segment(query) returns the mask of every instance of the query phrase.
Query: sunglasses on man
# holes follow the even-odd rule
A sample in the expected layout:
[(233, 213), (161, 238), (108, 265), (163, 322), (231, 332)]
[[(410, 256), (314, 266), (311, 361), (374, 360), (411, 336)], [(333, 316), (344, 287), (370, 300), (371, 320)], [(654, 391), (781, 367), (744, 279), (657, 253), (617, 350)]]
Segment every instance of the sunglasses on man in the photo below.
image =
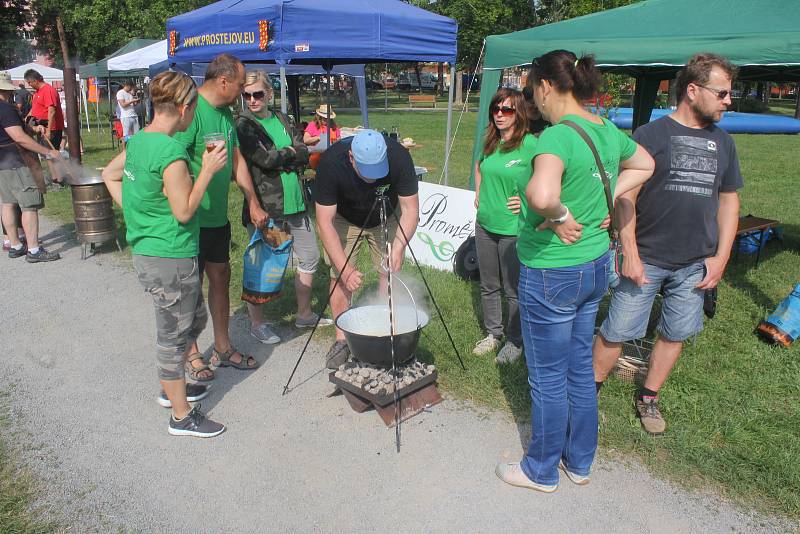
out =
[(731, 94), (731, 92), (727, 90), (718, 90), (704, 85), (698, 84), (694, 84), (699, 87), (703, 88), (715, 94), (719, 100), (723, 100)]
[(265, 98), (265, 91), (256, 91), (251, 93), (246, 91), (241, 92), (242, 96), (245, 100), (249, 100), (252, 98), (251, 97), (256, 100), (261, 100)]
[(492, 106), (490, 109), (492, 116), (499, 112), (503, 117), (508, 117), (512, 116), (515, 112), (515, 108), (508, 106)]

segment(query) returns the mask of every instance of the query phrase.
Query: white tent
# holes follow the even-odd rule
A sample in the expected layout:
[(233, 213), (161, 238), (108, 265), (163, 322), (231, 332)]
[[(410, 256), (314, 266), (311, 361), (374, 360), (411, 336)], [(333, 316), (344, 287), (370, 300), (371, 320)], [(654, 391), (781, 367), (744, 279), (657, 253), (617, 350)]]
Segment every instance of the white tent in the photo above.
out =
[(63, 71), (55, 68), (49, 67), (36, 63), (29, 63), (7, 70), (13, 81), (22, 81), (24, 78), (24, 74), (28, 69), (33, 69), (39, 72), (46, 82), (59, 81), (63, 81)]
[(163, 40), (125, 54), (113, 57), (108, 60), (108, 71), (124, 71), (142, 69), (147, 69), (152, 65), (163, 61), (167, 59), (167, 39)]

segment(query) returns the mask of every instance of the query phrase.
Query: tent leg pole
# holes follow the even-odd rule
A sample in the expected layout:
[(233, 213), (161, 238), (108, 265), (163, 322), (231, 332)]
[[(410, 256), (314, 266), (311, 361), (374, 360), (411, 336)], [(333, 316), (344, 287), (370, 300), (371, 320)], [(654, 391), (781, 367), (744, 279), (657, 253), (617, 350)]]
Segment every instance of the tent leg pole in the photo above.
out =
[(109, 117), (110, 125), (111, 145), (112, 149), (115, 148), (114, 131), (114, 126), (112, 109), (112, 102), (111, 79), (107, 77), (107, 91), (109, 103)]
[(288, 105), (287, 105), (286, 70), (284, 66), (280, 66), (280, 71), (281, 97), (281, 111), (285, 116), (287, 113)]
[(451, 69), (450, 84), (448, 94), (448, 102), (447, 121), (445, 147), (444, 175), (444, 186), (448, 185), (449, 160), (451, 153), (451, 138), (452, 118), (452, 114), (454, 91), (454, 82), (456, 75), (456, 69), (455, 64), (451, 64)]
[(326, 86), (325, 90), (327, 107), (326, 113), (327, 127), (327, 146), (330, 147), (331, 145), (331, 126), (330, 128), (331, 121), (330, 117), (331, 105), (331, 96), (330, 92), (331, 86), (331, 65), (332, 64), (328, 63), (324, 66), (327, 74)]

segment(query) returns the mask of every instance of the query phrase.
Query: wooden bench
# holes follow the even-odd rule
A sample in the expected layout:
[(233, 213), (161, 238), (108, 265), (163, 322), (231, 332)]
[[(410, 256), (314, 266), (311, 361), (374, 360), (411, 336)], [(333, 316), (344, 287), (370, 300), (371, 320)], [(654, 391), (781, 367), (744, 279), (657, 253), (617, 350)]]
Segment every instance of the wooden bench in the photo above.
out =
[(428, 103), (433, 104), (433, 108), (437, 107), (436, 99), (435, 95), (426, 95), (419, 94), (415, 95), (409, 95), (408, 99), (409, 101), (409, 107), (413, 108), (413, 103)]
[(735, 260), (738, 260), (739, 248), (740, 240), (750, 234), (758, 232), (758, 243), (756, 255), (756, 268), (759, 264), (761, 251), (765, 244), (764, 239), (766, 231), (779, 225), (779, 221), (752, 216), (752, 215), (740, 217), (738, 224), (734, 245), (735, 253)]

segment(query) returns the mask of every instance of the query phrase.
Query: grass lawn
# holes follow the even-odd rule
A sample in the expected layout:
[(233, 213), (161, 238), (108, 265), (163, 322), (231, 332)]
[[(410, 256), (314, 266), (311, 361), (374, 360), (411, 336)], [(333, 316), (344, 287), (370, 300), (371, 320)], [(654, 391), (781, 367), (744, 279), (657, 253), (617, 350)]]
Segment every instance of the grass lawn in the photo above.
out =
[[(760, 510), (800, 519), (800, 392), (800, 348), (780, 349), (765, 345), (752, 334), (757, 323), (782, 300), (800, 279), (800, 216), (795, 171), (798, 167), (797, 136), (735, 135), (746, 185), (742, 193), (742, 212), (781, 220), (785, 233), (784, 245), (769, 243), (758, 269), (748, 255), (730, 265), (720, 289), (718, 313), (694, 342), (689, 344), (662, 393), (662, 408), (670, 429), (660, 438), (649, 437), (640, 428), (632, 409), (633, 385), (611, 378), (600, 399), (602, 455), (640, 459), (657, 474), (687, 486), (711, 489)], [(526, 370), (523, 362), (497, 368), (489, 358), (477, 359), (471, 355), (472, 344), (481, 337), (479, 288), (440, 271), (424, 270), (468, 369), (461, 371), (439, 320), (424, 330), (419, 352), (422, 360), (435, 362), (440, 372), (440, 383), (451, 396), (510, 413), (519, 422), (529, 421), (529, 399)], [(411, 152), (416, 164), (430, 168), (426, 180), (438, 182), (444, 159), (444, 133), (446, 114), (433, 112), (378, 112), (370, 114), (372, 128), (398, 127), (401, 137), (411, 136), (423, 146)], [(463, 117), (451, 160), (450, 185), (464, 187), (468, 184), (471, 148), (476, 115), (470, 112)], [(241, 255), (247, 239), (240, 223), (241, 195), (234, 191), (229, 200), (234, 232), (232, 303), (238, 302), (241, 278)], [(106, 135), (100, 139), (94, 134), (85, 136), (87, 147), (85, 160), (88, 167), (104, 166), (112, 155)], [(265, 307), (267, 316), (289, 320), (294, 308), (293, 285), (288, 279), (284, 298)], [(49, 194), (46, 214), (68, 221), (72, 219), (69, 192)], [(326, 296), (326, 279), (315, 277), (315, 299), (317, 310)], [(342, 112), (337, 119), (344, 126), (360, 124), (360, 116)], [(404, 272), (413, 273), (413, 266), (406, 265)]]
[(7, 393), (0, 392), (0, 532), (6, 534), (23, 533), (27, 534), (57, 532), (55, 525), (43, 521), (36, 510), (32, 510), (28, 507), (35, 497), (34, 481), (24, 469), (19, 467), (21, 463), (18, 457), (18, 451), (8, 446), (6, 437), (12, 437), (7, 431), (10, 426), (8, 418), (6, 401)]

